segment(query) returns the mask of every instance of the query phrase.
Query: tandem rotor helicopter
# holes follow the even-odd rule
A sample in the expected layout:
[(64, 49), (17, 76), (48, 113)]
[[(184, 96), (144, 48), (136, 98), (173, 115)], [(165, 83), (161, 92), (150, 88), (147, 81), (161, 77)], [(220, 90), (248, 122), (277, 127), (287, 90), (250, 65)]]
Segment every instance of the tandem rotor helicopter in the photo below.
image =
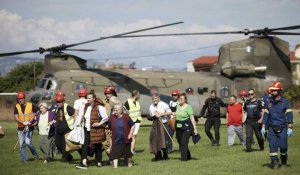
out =
[[(66, 93), (66, 102), (72, 105), (74, 100), (78, 98), (77, 93), (81, 88), (94, 89), (98, 97), (104, 97), (103, 92), (105, 87), (110, 86), (114, 86), (117, 91), (118, 97), (123, 101), (129, 98), (132, 90), (139, 90), (141, 94), (140, 100), (142, 115), (148, 115), (148, 110), (151, 103), (151, 93), (154, 91), (161, 94), (161, 99), (168, 103), (171, 99), (170, 94), (172, 90), (177, 89), (183, 92), (188, 92), (188, 101), (193, 107), (195, 116), (198, 118), (205, 99), (210, 96), (210, 90), (214, 89), (218, 91), (218, 96), (225, 101), (231, 94), (236, 94), (243, 89), (256, 88), (258, 96), (263, 94), (270, 84), (276, 80), (281, 81), (285, 90), (292, 84), (291, 77), (291, 68), (289, 54), (289, 43), (277, 37), (279, 35), (300, 35), (300, 33), (290, 32), (285, 32), (288, 30), (295, 30), (300, 29), (300, 25), (277, 28), (268, 28), (253, 30), (246, 29), (239, 31), (210, 32), (198, 33), (181, 33), (161, 34), (131, 35), (136, 33), (179, 24), (183, 22), (178, 22), (169, 24), (147, 28), (100, 38), (73, 44), (64, 45), (48, 48), (41, 48), (34, 50), (4, 53), (0, 53), (0, 57), (29, 53), (41, 53), (49, 52), (45, 57), (43, 78), (40, 79), (35, 90), (30, 91), (27, 96), (29, 100), (36, 104), (43, 100), (52, 103), (56, 91), (61, 90)], [(107, 39), (114, 38), (145, 37), (159, 37), (174, 36), (197, 35), (222, 35), (225, 34), (237, 34), (250, 35), (248, 39), (227, 43), (222, 45), (219, 50), (219, 58), (217, 63), (213, 67), (210, 72), (157, 72), (137, 70), (110, 70), (90, 69), (86, 66), (87, 61), (74, 55), (69, 54), (62, 52), (67, 50), (86, 51), (92, 51), (83, 49), (68, 49), (76, 46)]]

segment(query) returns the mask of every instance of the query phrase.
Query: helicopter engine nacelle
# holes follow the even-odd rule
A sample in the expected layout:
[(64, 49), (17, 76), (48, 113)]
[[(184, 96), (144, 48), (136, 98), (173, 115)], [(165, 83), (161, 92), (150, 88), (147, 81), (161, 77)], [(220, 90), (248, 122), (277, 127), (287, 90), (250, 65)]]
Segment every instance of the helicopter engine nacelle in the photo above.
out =
[(267, 67), (265, 66), (256, 66), (252, 64), (247, 64), (249, 65), (244, 64), (240, 64), (236, 63), (234, 64), (230, 62), (226, 62), (222, 67), (221, 70), (223, 74), (231, 78), (237, 77), (240, 76), (260, 76), (264, 75), (267, 69)]

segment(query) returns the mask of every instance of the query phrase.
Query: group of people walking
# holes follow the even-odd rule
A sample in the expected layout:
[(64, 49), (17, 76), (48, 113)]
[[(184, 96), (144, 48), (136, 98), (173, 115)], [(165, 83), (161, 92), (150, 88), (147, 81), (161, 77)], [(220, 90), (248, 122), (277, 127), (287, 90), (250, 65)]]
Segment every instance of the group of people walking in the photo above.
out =
[[(104, 89), (105, 99), (97, 98), (93, 90), (88, 93), (86, 89), (80, 89), (78, 93), (79, 98), (74, 103), (74, 108), (65, 102), (66, 95), (62, 91), (56, 92), (55, 98), (56, 104), (50, 110), (46, 102), (41, 102), (37, 108), (29, 102), (25, 102), (25, 93), (21, 91), (17, 95), (18, 102), (14, 109), (15, 118), (18, 123), (18, 134), (22, 161), (27, 163), (26, 144), (29, 148), (35, 160), (39, 159), (37, 152), (31, 140), (35, 125), (38, 129), (39, 139), (39, 146), (43, 155), (44, 163), (52, 161), (56, 148), (62, 155), (62, 160), (69, 162), (74, 158), (66, 148), (66, 135), (76, 127), (81, 127), (83, 138), (81, 149), (77, 149), (82, 159), (76, 168), (85, 169), (90, 165), (87, 157), (95, 154), (95, 163), (97, 167), (102, 167), (102, 152), (104, 151), (109, 155), (109, 159), (114, 168), (118, 168), (118, 160), (123, 157), (129, 168), (133, 165), (132, 157), (136, 152), (135, 148), (138, 133), (142, 119), (141, 114), (141, 107), (139, 101), (140, 93), (136, 89), (132, 92), (131, 97), (123, 104), (117, 96), (115, 89), (110, 86)], [(205, 132), (211, 142), (211, 146), (220, 146), (220, 134), (221, 116), (220, 107), (227, 107), (226, 120), (228, 128), (228, 146), (233, 146), (236, 134), (248, 152), (252, 152), (253, 138), (253, 133), (255, 134), (260, 150), (264, 151), (264, 139), (268, 130), (267, 138), (269, 142), (272, 169), (280, 166), (277, 156), (278, 146), (281, 153), (281, 165), (287, 165), (287, 136), (292, 136), (293, 117), (287, 100), (281, 96), (282, 87), (280, 82), (274, 82), (270, 87), (268, 92), (262, 100), (256, 99), (256, 93), (254, 89), (240, 91), (240, 103), (235, 95), (231, 96), (228, 104), (219, 99), (215, 90), (211, 90), (211, 97), (206, 99), (199, 116), (206, 117)], [(159, 94), (152, 94), (152, 103), (149, 108), (148, 120), (153, 121), (149, 138), (150, 152), (154, 154), (153, 161), (168, 160), (174, 143), (173, 136), (176, 132), (176, 138), (179, 145), (180, 159), (186, 161), (192, 158), (188, 145), (191, 137), (195, 143), (200, 140), (192, 107), (188, 102), (188, 96), (175, 89), (172, 94), (172, 99), (169, 104), (161, 101)], [(243, 133), (243, 126), (246, 126), (246, 140)], [(215, 135), (210, 132), (213, 126)]]

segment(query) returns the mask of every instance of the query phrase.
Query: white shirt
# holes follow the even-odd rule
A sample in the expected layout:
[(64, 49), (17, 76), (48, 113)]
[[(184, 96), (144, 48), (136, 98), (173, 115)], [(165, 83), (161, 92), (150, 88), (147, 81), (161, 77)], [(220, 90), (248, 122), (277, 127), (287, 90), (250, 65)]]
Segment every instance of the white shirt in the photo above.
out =
[(75, 110), (79, 110), (81, 106), (83, 106), (87, 103), (87, 99), (83, 98), (81, 98), (74, 101), (74, 108)]
[[(155, 106), (152, 104), (150, 105), (149, 110), (150, 116), (155, 116), (155, 112), (162, 113), (171, 112), (171, 108), (170, 110), (169, 105), (162, 101), (158, 102), (159, 103)], [(163, 123), (169, 122), (168, 121), (168, 120), (166, 116), (162, 116), (161, 118)]]
[[(88, 106), (86, 112), (84, 116), (85, 120), (85, 126), (87, 129), (87, 131), (90, 131), (90, 119), (92, 108), (91, 106)], [(99, 106), (98, 110), (100, 114), (99, 118), (100, 116), (102, 119), (102, 121), (107, 122), (109, 119), (106, 112), (105, 108), (103, 106)], [(84, 111), (84, 107), (82, 107), (83, 108), (80, 108), (79, 113), (80, 119), (82, 115), (83, 116)]]
[(40, 113), (40, 116), (38, 125), (39, 131), (39, 135), (48, 135), (48, 128), (47, 130), (48, 126), (48, 112), (47, 112), (44, 114)]

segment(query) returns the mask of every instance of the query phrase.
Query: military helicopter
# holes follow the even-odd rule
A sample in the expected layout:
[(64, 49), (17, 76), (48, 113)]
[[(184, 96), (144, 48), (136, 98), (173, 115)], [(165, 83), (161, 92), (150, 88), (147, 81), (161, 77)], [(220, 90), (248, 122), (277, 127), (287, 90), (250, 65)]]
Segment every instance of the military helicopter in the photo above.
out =
[[(46, 49), (42, 48), (27, 51), (4, 53), (0, 54), (0, 57), (27, 53), (38, 52), (40, 53), (51, 52), (45, 56), (44, 63), (44, 76), (38, 83), (36, 89), (30, 92), (28, 96), (33, 103), (38, 103), (42, 100), (52, 103), (56, 91), (61, 90), (66, 93), (66, 102), (72, 105), (75, 99), (77, 99), (77, 93), (81, 88), (94, 89), (99, 97), (104, 98), (103, 92), (105, 87), (110, 86), (114, 86), (117, 91), (119, 98), (123, 101), (130, 97), (130, 92), (135, 89), (141, 92), (140, 102), (142, 107), (142, 115), (148, 115), (148, 110), (151, 103), (151, 93), (157, 93), (161, 94), (161, 99), (167, 103), (171, 100), (170, 94), (172, 90), (177, 89), (188, 94), (188, 101), (193, 107), (195, 116), (198, 118), (205, 99), (210, 96), (210, 90), (214, 89), (218, 91), (218, 96), (226, 101), (230, 95), (238, 94), (239, 90), (252, 88), (256, 89), (258, 96), (263, 95), (272, 82), (276, 80), (281, 81), (285, 90), (292, 84), (291, 77), (291, 69), (289, 55), (289, 43), (273, 35), (300, 35), (300, 33), (281, 31), (300, 29), (300, 25), (277, 28), (268, 28), (253, 30), (246, 29), (241, 31), (209, 32), (199, 33), (181, 33), (163, 34), (131, 35), (134, 33), (177, 24), (175, 23), (164, 25), (125, 33), (69, 45), (63, 45)], [(88, 69), (85, 60), (74, 55), (68, 54), (61, 52), (68, 49), (68, 48), (105, 39), (114, 38), (141, 37), (158, 37), (192, 35), (219, 35), (222, 34), (237, 34), (252, 35), (247, 39), (227, 43), (222, 45), (219, 50), (219, 58), (217, 63), (213, 67), (210, 72), (157, 72), (137, 70), (110, 70)]]

